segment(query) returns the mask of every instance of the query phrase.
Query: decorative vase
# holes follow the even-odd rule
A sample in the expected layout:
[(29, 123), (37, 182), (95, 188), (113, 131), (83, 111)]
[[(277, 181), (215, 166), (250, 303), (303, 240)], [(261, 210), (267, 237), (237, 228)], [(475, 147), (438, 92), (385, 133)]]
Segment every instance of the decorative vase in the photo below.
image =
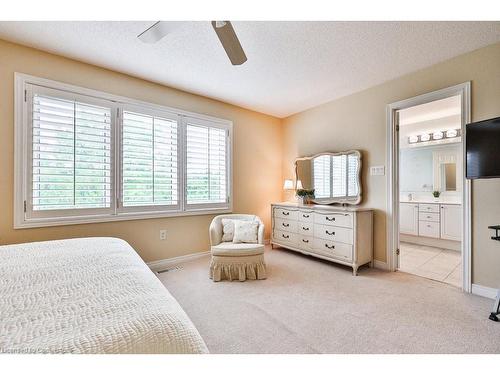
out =
[(297, 196), (297, 202), (299, 205), (303, 205), (305, 202), (305, 201), (304, 197), (300, 196)]

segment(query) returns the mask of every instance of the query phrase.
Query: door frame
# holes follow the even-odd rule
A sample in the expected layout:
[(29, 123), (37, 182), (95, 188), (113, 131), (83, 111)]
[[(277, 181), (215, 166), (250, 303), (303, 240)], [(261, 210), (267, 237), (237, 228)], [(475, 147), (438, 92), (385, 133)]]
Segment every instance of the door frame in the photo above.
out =
[(466, 158), (465, 146), (466, 134), (466, 124), (471, 122), (471, 81), (396, 102), (387, 105), (386, 110), (388, 152), (387, 157), (388, 164), (387, 183), (387, 221), (388, 225), (387, 236), (387, 268), (391, 271), (396, 271), (397, 265), (397, 251), (399, 243), (399, 145), (399, 137), (396, 128), (398, 124), (398, 111), (410, 107), (457, 95), (461, 95), (461, 136), (463, 165), (462, 198), (463, 214), (462, 221), (462, 242), (461, 246), (463, 274), (462, 279), (462, 290), (471, 293), (471, 287), (471, 182), (465, 178)]

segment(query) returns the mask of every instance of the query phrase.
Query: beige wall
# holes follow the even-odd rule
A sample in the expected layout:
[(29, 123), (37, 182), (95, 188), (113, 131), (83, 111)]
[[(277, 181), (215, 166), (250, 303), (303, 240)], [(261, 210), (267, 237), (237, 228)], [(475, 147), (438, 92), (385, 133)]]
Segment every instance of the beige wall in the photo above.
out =
[[(267, 228), (266, 237), (269, 237), (270, 219), (270, 203), (281, 199), (282, 172), (281, 167), (281, 120), (214, 100), (184, 92), (101, 68), (0, 40), (0, 244), (87, 236), (113, 236), (123, 238), (132, 244), (146, 262), (208, 250), (208, 226), (213, 216), (207, 215), (176, 218), (153, 219), (94, 224), (86, 224), (35, 229), (13, 230), (13, 149), (14, 145), (13, 110), (13, 86), (14, 72), (19, 72), (103, 91), (132, 98), (232, 120), (234, 125), (233, 132), (234, 137), (233, 150), (234, 212), (254, 213), (262, 217)], [(166, 241), (159, 241), (159, 229), (167, 229), (168, 237)]]
[[(234, 211), (255, 213), (264, 219), (269, 237), (270, 217), (269, 203), (283, 199), (282, 183), (284, 178), (293, 178), (293, 161), (295, 157), (313, 154), (317, 152), (359, 149), (363, 152), (363, 167), (364, 206), (375, 208), (375, 255), (377, 260), (386, 261), (386, 176), (368, 176), (368, 166), (386, 165), (386, 133), (385, 104), (467, 81), (472, 81), (472, 117), (474, 121), (500, 116), (500, 44), (487, 47), (352, 95), (325, 104), (281, 120), (207, 98), (191, 94), (94, 66), (0, 40), (0, 185), (0, 244), (84, 236), (116, 236), (129, 241), (146, 261), (161, 259), (208, 250), (207, 228), (211, 220), (212, 215), (65, 226), (35, 229), (13, 230), (13, 78), (16, 71), (200, 113), (229, 119), (234, 122)], [(500, 284), (500, 243), (489, 239), (491, 234), (486, 226), (500, 223), (500, 180), (482, 180), (473, 182), (473, 283), (497, 288)], [(158, 231), (164, 228), (168, 231), (168, 241), (160, 241)]]
[[(375, 258), (382, 261), (386, 261), (386, 176), (368, 176), (368, 166), (386, 165), (386, 104), (472, 80), (472, 117), (474, 121), (500, 116), (500, 43), (458, 57), (372, 88), (316, 107), (284, 119), (283, 138), (283, 178), (293, 178), (293, 161), (295, 157), (309, 155), (324, 151), (338, 151), (350, 149), (360, 149), (363, 154), (363, 181), (364, 195), (363, 206), (375, 208)], [(500, 287), (500, 242), (490, 240), (491, 233), (486, 226), (500, 223), (500, 180), (478, 180), (473, 182), (472, 216), (473, 226), (473, 283), (496, 288)]]

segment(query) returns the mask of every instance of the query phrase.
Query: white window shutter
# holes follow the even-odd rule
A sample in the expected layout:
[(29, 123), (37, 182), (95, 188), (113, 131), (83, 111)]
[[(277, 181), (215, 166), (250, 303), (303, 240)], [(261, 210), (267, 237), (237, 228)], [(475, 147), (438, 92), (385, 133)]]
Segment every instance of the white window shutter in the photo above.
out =
[(32, 110), (32, 211), (109, 208), (111, 203), (111, 108), (45, 95), (33, 94)]
[(178, 205), (178, 126), (177, 121), (169, 119), (147, 115), (147, 114), (123, 111), (122, 145), (122, 201), (124, 207), (157, 206)]
[(189, 123), (188, 121), (186, 129), (186, 201), (188, 205), (199, 205), (208, 204), (227, 203), (228, 192), (227, 179), (228, 168), (227, 163), (227, 155), (228, 141), (227, 132), (225, 129), (213, 126), (207, 126)]

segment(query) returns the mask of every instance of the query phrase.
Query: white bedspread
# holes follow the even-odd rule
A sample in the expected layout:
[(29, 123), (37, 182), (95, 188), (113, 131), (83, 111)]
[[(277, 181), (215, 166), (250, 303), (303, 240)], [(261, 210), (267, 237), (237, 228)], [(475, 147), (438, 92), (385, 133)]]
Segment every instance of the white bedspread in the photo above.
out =
[(86, 238), (0, 246), (0, 352), (21, 353), (208, 353), (206, 345), (196, 329), (181, 307), (127, 242), (113, 238)]

